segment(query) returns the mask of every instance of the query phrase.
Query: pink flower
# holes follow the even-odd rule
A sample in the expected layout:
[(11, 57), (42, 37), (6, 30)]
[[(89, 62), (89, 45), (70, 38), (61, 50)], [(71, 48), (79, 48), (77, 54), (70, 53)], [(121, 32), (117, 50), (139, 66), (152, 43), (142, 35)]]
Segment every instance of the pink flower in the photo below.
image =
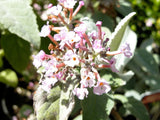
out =
[(77, 96), (80, 100), (83, 100), (85, 96), (86, 97), (87, 97), (89, 92), (88, 91), (86, 88), (76, 88), (73, 90), (73, 94)]
[(101, 52), (103, 49), (104, 51), (104, 49), (101, 44), (101, 40), (95, 40), (92, 47), (93, 47), (94, 51), (97, 53)]
[(90, 37), (94, 40), (98, 38), (97, 36), (98, 36), (96, 31), (94, 30), (88, 33), (89, 38)]
[(83, 37), (83, 35), (81, 34), (85, 33), (85, 32), (87, 29), (85, 24), (80, 24), (79, 26), (74, 28), (74, 31), (81, 37)]
[(38, 54), (33, 56), (34, 60), (33, 61), (33, 65), (37, 68), (39, 68), (42, 64), (43, 61), (49, 58), (48, 55), (47, 56), (43, 50), (41, 50)]
[(48, 21), (46, 26), (45, 24), (41, 29), (40, 35), (41, 37), (45, 37), (49, 35), (51, 31), (49, 26), (49, 22)]
[(73, 0), (68, 0), (64, 1), (64, 7), (67, 8), (73, 8), (75, 5), (77, 1)]
[(101, 26), (102, 25), (102, 21), (97, 21), (96, 24), (96, 26)]
[(82, 6), (84, 6), (84, 1), (79, 1), (79, 5)]
[(53, 15), (58, 16), (62, 10), (62, 6), (58, 5), (56, 6), (54, 6), (50, 8), (47, 10), (47, 14), (50, 15), (50, 14)]
[(121, 49), (121, 52), (127, 57), (131, 57), (132, 55), (130, 47), (128, 43), (127, 43), (123, 45)]
[(56, 34), (54, 35), (54, 39), (57, 41), (60, 41), (66, 38), (67, 33), (66, 29), (61, 30), (58, 34)]
[(48, 93), (49, 93), (52, 87), (53, 85), (54, 87), (54, 84), (58, 81), (57, 78), (53, 77), (49, 77), (45, 78), (45, 80), (42, 80), (42, 86), (41, 84), (42, 89)]
[(72, 50), (68, 50), (65, 55), (64, 58), (64, 63), (68, 66), (73, 67), (79, 64), (78, 54), (77, 56), (75, 53), (74, 54)]
[(86, 68), (81, 68), (80, 72), (81, 78), (82, 79), (84, 79), (87, 74), (88, 74), (89, 70)]
[(103, 79), (102, 79), (98, 81), (97, 84), (93, 89), (94, 94), (99, 95), (103, 95), (101, 94), (108, 93), (111, 89), (111, 88), (108, 83), (109, 82), (107, 82)]
[(70, 44), (74, 43), (75, 42), (79, 42), (81, 38), (80, 39), (79, 35), (72, 31), (70, 31), (69, 33), (68, 31), (67, 38)]
[(60, 4), (63, 4), (65, 8), (69, 8), (69, 9), (74, 7), (77, 1), (73, 0), (58, 0)]
[(80, 83), (85, 87), (90, 87), (90, 88), (94, 86), (95, 84), (95, 77), (94, 73), (90, 72), (84, 77), (86, 78), (82, 79)]
[(113, 56), (109, 62), (110, 62), (110, 67), (113, 73), (114, 72), (119, 72), (116, 68), (115, 66), (116, 62), (116, 60)]

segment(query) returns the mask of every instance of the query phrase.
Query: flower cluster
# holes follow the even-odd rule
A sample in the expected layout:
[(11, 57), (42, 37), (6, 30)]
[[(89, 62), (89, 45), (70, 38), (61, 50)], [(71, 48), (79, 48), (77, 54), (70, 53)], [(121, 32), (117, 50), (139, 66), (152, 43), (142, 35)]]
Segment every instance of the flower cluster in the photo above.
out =
[[(123, 45), (121, 49), (117, 51), (110, 51), (110, 48), (106, 45), (110, 38), (105, 38), (105, 33), (101, 30), (102, 21), (97, 21), (96, 25), (98, 30), (94, 30), (87, 33), (87, 28), (83, 21), (74, 20), (73, 18), (84, 4), (84, 2), (80, 0), (79, 4), (75, 10), (73, 9), (77, 1), (73, 0), (58, 0), (59, 4), (57, 6), (49, 5), (47, 12), (49, 21), (42, 28), (40, 34), (41, 37), (48, 37), (53, 43), (49, 45), (48, 49), (50, 50), (50, 54), (46, 54), (42, 49), (37, 55), (33, 56), (34, 60), (33, 61), (34, 66), (43, 74), (40, 81), (40, 85), (42, 89), (49, 93), (53, 86), (58, 82), (65, 82), (67, 77), (76, 74), (75, 69), (79, 70), (79, 86), (74, 88), (73, 93), (75, 95), (82, 100), (88, 96), (89, 92), (87, 88), (93, 88), (93, 93), (97, 95), (101, 95), (110, 92), (111, 88), (108, 81), (101, 78), (98, 72), (98, 69), (109, 68), (114, 72), (118, 72), (115, 66), (117, 60), (113, 57), (107, 57), (112, 56), (119, 54), (123, 54), (127, 57), (129, 57), (133, 54), (130, 52), (130, 48), (127, 43)], [(48, 24), (51, 23), (59, 23), (61, 27), (58, 27)], [(52, 30), (57, 33), (52, 36), (51, 34)]]

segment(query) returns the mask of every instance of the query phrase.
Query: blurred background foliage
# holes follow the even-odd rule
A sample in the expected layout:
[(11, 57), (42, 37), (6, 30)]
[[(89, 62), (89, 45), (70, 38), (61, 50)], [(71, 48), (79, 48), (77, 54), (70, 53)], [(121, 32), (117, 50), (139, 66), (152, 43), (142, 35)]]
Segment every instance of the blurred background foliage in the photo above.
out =
[[(91, 18), (95, 23), (98, 19), (103, 22), (103, 26), (107, 27), (109, 29), (109, 33), (114, 31), (114, 29), (120, 20), (130, 13), (134, 11), (137, 13), (134, 17), (130, 22), (130, 26), (133, 31), (137, 34), (138, 38), (138, 42), (134, 58), (126, 65), (125, 71), (130, 70), (134, 71), (134, 76), (130, 80), (126, 81), (126, 85), (121, 87), (117, 89), (115, 93), (118, 94), (115, 98), (116, 102), (115, 106), (111, 112), (110, 119), (116, 120), (120, 119), (129, 120), (134, 120), (137, 118), (140, 120), (145, 120), (149, 119), (154, 120), (160, 120), (160, 104), (159, 100), (160, 92), (160, 55), (159, 57), (160, 49), (160, 0), (97, 0), (85, 0), (85, 5), (77, 16), (77, 19), (86, 16)], [(3, 11), (1, 9), (0, 15), (2, 20), (0, 20), (0, 88), (1, 94), (0, 98), (1, 102), (0, 109), (0, 115), (2, 120), (9, 120), (11, 119), (16, 120), (18, 119), (23, 120), (32, 118), (33, 110), (32, 106), (33, 102), (32, 98), (35, 91), (37, 87), (39, 77), (36, 72), (32, 64), (32, 58), (31, 54), (35, 53), (41, 49), (48, 53), (48, 44), (50, 43), (49, 39), (45, 38), (38, 38), (38, 34), (37, 36), (29, 35), (32, 33), (37, 34), (40, 30), (42, 26), (46, 23), (47, 16), (45, 15), (45, 11), (49, 3), (57, 4), (56, 0), (33, 0), (27, 1), (26, 6), (31, 6), (33, 9), (26, 7), (26, 9), (20, 8), (20, 10), (24, 10), (23, 12), (24, 20), (19, 19), (18, 15), (11, 12), (10, 8), (7, 6), (3, 8), (2, 5), (7, 5), (2, 1), (4, 0), (0, 0), (0, 7), (4, 9), (9, 9), (10, 15), (7, 16), (7, 20), (2, 18), (5, 18)], [(76, 99), (77, 103), (74, 110), (69, 119), (81, 120), (81, 109), (79, 100)], [(13, 18), (14, 18), (22, 24), (21, 27), (24, 25), (32, 26), (26, 28), (26, 35), (20, 31), (18, 31), (19, 27), (15, 28), (10, 28)], [(143, 113), (147, 107), (148, 113)], [(29, 23), (30, 21), (33, 25), (33, 26)], [(139, 111), (142, 111), (140, 115)], [(27, 16), (26, 12), (28, 11)], [(36, 46), (40, 46), (39, 48)]]

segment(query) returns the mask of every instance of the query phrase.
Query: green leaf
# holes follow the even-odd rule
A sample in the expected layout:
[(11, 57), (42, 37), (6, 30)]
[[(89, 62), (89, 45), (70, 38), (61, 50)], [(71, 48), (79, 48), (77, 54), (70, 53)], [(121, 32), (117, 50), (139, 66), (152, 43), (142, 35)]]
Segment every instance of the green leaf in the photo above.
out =
[(113, 89), (117, 88), (126, 84), (126, 82), (119, 77), (118, 76), (118, 75), (112, 72), (108, 71), (104, 69), (105, 70), (101, 70), (100, 73), (101, 78), (106, 79), (104, 80), (108, 81), (112, 88)]
[(118, 74), (122, 74), (124, 70), (124, 68), (129, 61), (131, 60), (134, 55), (135, 50), (137, 42), (137, 35), (134, 33), (136, 32), (134, 32), (128, 27), (126, 27), (126, 30), (123, 36), (120, 45), (119, 43), (118, 51), (121, 47), (122, 46), (124, 45), (122, 44), (128, 43), (130, 46), (131, 51), (133, 55), (131, 55), (133, 56), (129, 58), (125, 56), (122, 54), (121, 54), (114, 56), (116, 59), (116, 65), (115, 65), (117, 69), (119, 72)]
[(128, 24), (130, 20), (130, 19), (137, 13), (133, 12), (131, 13), (121, 20), (119, 24), (116, 26), (115, 30), (112, 34), (109, 42), (109, 46), (112, 52), (113, 51), (114, 51), (118, 49), (123, 37), (125, 31)]
[(4, 66), (3, 65), (3, 60), (2, 59), (4, 55), (4, 50), (2, 49), (0, 49), (0, 67)]
[(60, 107), (59, 116), (59, 120), (67, 120), (72, 111), (74, 107), (75, 102), (73, 93), (72, 92), (72, 91), (75, 87), (77, 84), (78, 77), (76, 76), (71, 77), (73, 78), (68, 77), (70, 78), (67, 78), (66, 83), (62, 85), (61, 89), (60, 102)]
[(152, 54), (143, 49), (137, 49), (135, 53), (135, 55), (133, 59), (134, 59), (134, 60), (137, 64), (137, 65), (141, 66), (142, 70), (148, 73), (148, 74), (152, 74), (155, 75), (159, 74), (159, 70), (158, 65), (152, 55)]
[(23, 70), (27, 67), (29, 60), (30, 54), (31, 56), (30, 46), (28, 42), (23, 40), (23, 39), (20, 38), (15, 35), (11, 34), (3, 36), (2, 37), (1, 41), (2, 45), (3, 50), (4, 48), (5, 56), (14, 69), (20, 73), (22, 73)]
[(99, 96), (94, 94), (93, 93), (90, 89), (88, 97), (82, 101), (83, 118), (83, 120), (103, 120), (108, 119), (108, 117), (114, 105), (114, 102), (108, 95), (104, 94)]
[(130, 3), (125, 0), (120, 0), (118, 1), (119, 5), (118, 6), (116, 5), (115, 9), (121, 14), (124, 16), (128, 15), (129, 13), (133, 12), (132, 8)]
[(127, 90), (125, 94), (126, 97), (132, 97), (138, 100), (141, 100), (141, 97), (139, 93), (135, 90)]
[(141, 46), (139, 47), (142, 49), (144, 49), (151, 53), (152, 51), (152, 47), (153, 39), (151, 38), (148, 39), (142, 42)]
[[(160, 87), (160, 75), (158, 74), (154, 74), (148, 73), (145, 71), (144, 71), (142, 66), (138, 65), (138, 64), (137, 62), (139, 61), (136, 61), (135, 62), (134, 57), (129, 63), (127, 66), (128, 68), (134, 71), (135, 75), (139, 76), (137, 77), (140, 78), (141, 81), (140, 82), (141, 84), (140, 85), (142, 88), (142, 85), (147, 85), (149, 86), (151, 90), (159, 89)], [(149, 64), (148, 62), (147, 64)], [(139, 90), (139, 87), (138, 88)]]
[(36, 21), (36, 16), (35, 16), (33, 11), (30, 5), (28, 4), (30, 4), (29, 0), (0, 0), (0, 17), (1, 15), (0, 24), (1, 24), (12, 33), (16, 34), (17, 35), (25, 40), (26, 40), (32, 44), (36, 47), (39, 48), (40, 42), (40, 38), (38, 28)]
[(74, 106), (75, 101), (74, 100), (74, 96), (72, 92), (72, 91), (77, 83), (77, 76), (72, 76), (72, 78), (70, 77), (67, 78), (66, 83), (62, 83), (60, 86), (58, 85), (52, 88), (49, 94), (44, 91), (40, 86), (38, 89), (34, 97), (34, 108), (36, 112), (36, 116), (38, 120), (67, 120), (70, 114), (71, 113)]
[(58, 86), (54, 87), (50, 92), (50, 94), (48, 94), (40, 87), (37, 89), (36, 94), (35, 93), (33, 100), (34, 98), (34, 109), (36, 113), (36, 118), (39, 120), (44, 120), (42, 119), (49, 120), (58, 120), (59, 118), (59, 103), (60, 91), (60, 87)]
[(142, 102), (135, 99), (131, 97), (128, 98), (122, 95), (114, 95), (114, 99), (120, 100), (122, 103), (124, 108), (130, 112), (130, 114), (134, 115), (134, 116), (140, 120), (149, 120), (149, 115), (145, 107), (142, 103)]
[(96, 11), (93, 15), (92, 17), (94, 20), (94, 22), (101, 21), (102, 21), (102, 26), (104, 26), (110, 29), (110, 31), (113, 31), (114, 25), (115, 27), (114, 20), (113, 19), (105, 14), (101, 13), (103, 12)]
[(7, 70), (2, 70), (4, 71), (0, 72), (0, 82), (1, 82), (12, 87), (16, 87), (18, 83), (18, 78), (15, 72), (9, 69), (5, 69)]
[(79, 115), (75, 118), (72, 120), (83, 120), (82, 117), (83, 117), (81, 113), (80, 115)]

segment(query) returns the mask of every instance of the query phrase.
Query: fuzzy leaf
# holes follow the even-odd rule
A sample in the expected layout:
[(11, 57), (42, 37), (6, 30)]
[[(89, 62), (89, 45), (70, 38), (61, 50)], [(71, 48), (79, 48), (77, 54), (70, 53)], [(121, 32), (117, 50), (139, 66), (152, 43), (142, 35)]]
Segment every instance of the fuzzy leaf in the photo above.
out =
[(34, 108), (36, 112), (36, 116), (38, 120), (67, 120), (70, 114), (71, 113), (74, 106), (75, 101), (74, 100), (74, 96), (72, 92), (72, 91), (77, 83), (77, 79), (74, 75), (71, 79), (70, 76), (66, 81), (66, 83), (62, 83), (60, 86), (62, 87), (57, 86), (53, 87), (49, 94), (44, 91), (40, 86), (38, 89), (34, 97)]
[(15, 34), (34, 45), (35, 47), (39, 48), (40, 42), (40, 38), (38, 28), (36, 21), (36, 16), (35, 16), (33, 11), (30, 5), (30, 4), (29, 0), (0, 0), (0, 14), (1, 18), (0, 20), (0, 24), (2, 24), (4, 28), (8, 29), (10, 32)]
[(101, 70), (100, 72), (101, 78), (106, 79), (104, 80), (108, 81), (113, 89), (117, 88), (126, 84), (126, 82), (117, 76), (115, 73), (111, 72), (108, 71), (104, 69), (105, 70)]
[(77, 84), (77, 80), (76, 76), (71, 77), (73, 78), (69, 78), (65, 81), (67, 81), (66, 83), (62, 85), (62, 88), (60, 98), (60, 107), (59, 116), (59, 120), (68, 120), (69, 115), (71, 114), (72, 110), (74, 107), (75, 102), (73, 93), (72, 92), (72, 91)]
[(9, 69), (5, 69), (7, 70), (2, 70), (4, 71), (0, 72), (0, 82), (1, 82), (7, 85), (14, 87), (16, 87), (18, 83), (18, 78), (15, 72)]
[(109, 46), (112, 52), (113, 51), (114, 51), (118, 49), (123, 37), (125, 31), (128, 24), (130, 20), (130, 19), (137, 13), (133, 12), (131, 13), (121, 20), (120, 22), (115, 29), (115, 30), (112, 34), (109, 42)]
[(39, 120), (58, 120), (59, 118), (59, 104), (60, 90), (59, 86), (55, 87), (50, 91), (50, 94), (47, 94), (40, 86), (37, 90), (35, 95), (34, 96), (34, 109), (36, 113), (36, 118)]
[(136, 32), (134, 32), (128, 27), (126, 27), (126, 30), (119, 46), (118, 48), (119, 50), (124, 43), (128, 43), (129, 44), (131, 49), (131, 53), (133, 54), (132, 57), (129, 58), (125, 56), (122, 54), (117, 55), (115, 56), (116, 60), (116, 67), (119, 71), (119, 74), (122, 74), (123, 70), (127, 63), (131, 60), (134, 55), (135, 47), (136, 49), (137, 39), (137, 35), (134, 33)]
[(31, 54), (30, 47), (29, 43), (20, 38), (15, 35), (11, 34), (3, 36), (2, 37), (1, 41), (5, 54), (5, 56), (14, 69), (20, 73), (22, 73), (23, 70), (27, 67), (29, 60)]

